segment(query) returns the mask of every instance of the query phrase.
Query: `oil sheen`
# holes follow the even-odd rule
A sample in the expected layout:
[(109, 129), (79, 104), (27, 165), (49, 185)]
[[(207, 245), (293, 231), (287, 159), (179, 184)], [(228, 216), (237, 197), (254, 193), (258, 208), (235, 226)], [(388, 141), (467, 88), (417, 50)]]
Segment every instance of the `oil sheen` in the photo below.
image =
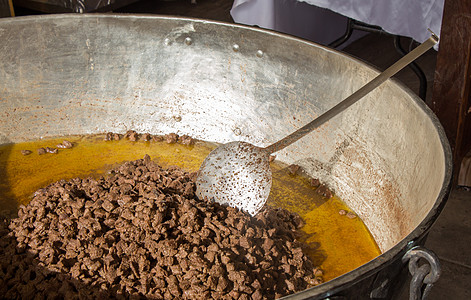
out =
[[(155, 161), (164, 166), (175, 165), (189, 171), (196, 171), (208, 153), (218, 145), (199, 141), (194, 145), (168, 144), (164, 142), (150, 142), (138, 141), (134, 142), (124, 139), (117, 141), (104, 141), (104, 135), (91, 135), (87, 136), (73, 136), (0, 146), (0, 210), (15, 211), (19, 204), (27, 204), (36, 190), (56, 181), (63, 179), (94, 177), (105, 175), (107, 171), (125, 161), (143, 158), (146, 153)], [(380, 251), (364, 223), (357, 217), (352, 219), (339, 214), (339, 210), (352, 211), (335, 195), (329, 199), (324, 198), (316, 193), (316, 189), (310, 185), (309, 178), (301, 175), (292, 175), (284, 164), (275, 161), (271, 165), (273, 173), (273, 185), (267, 205), (285, 208), (302, 216), (306, 223), (302, 229), (303, 235), (301, 239), (309, 245), (309, 253), (315, 265), (320, 266), (324, 273), (324, 280), (330, 280), (356, 268), (380, 255)], [(74, 146), (70, 149), (59, 149), (59, 153), (38, 155), (37, 150), (42, 147), (55, 147), (65, 139), (72, 142)], [(32, 150), (31, 155), (23, 155), (20, 150)]]

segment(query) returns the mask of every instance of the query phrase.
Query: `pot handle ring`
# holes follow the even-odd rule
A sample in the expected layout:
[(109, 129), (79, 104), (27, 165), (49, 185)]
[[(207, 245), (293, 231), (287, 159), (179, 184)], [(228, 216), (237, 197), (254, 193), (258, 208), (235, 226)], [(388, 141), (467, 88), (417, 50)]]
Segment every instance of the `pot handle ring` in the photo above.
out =
[[(434, 283), (439, 279), (441, 271), (439, 260), (435, 253), (423, 247), (417, 246), (408, 251), (402, 258), (403, 263), (408, 262), (409, 271), (412, 276), (410, 284), (409, 300), (425, 300), (427, 297)], [(420, 265), (418, 263), (420, 259), (427, 261)]]

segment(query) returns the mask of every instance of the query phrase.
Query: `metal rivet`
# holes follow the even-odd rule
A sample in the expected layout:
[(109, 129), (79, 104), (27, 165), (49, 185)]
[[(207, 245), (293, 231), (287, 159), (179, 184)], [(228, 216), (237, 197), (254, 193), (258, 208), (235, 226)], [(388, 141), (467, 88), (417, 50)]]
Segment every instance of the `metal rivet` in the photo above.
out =
[(232, 47), (232, 48), (234, 52), (238, 52), (239, 50), (239, 45), (238, 44), (234, 44)]
[(164, 40), (164, 44), (168, 46), (169, 44), (170, 46), (170, 39), (169, 38), (165, 38)]
[(236, 136), (240, 136), (242, 133), (240, 128), (237, 127), (233, 129), (233, 131)]
[(258, 50), (256, 54), (258, 58), (259, 56), (261, 58), (264, 54), (265, 53), (261, 50)]
[(190, 37), (186, 37), (188, 38), (185, 38), (185, 42), (187, 45), (191, 45), (192, 43), (192, 39)]

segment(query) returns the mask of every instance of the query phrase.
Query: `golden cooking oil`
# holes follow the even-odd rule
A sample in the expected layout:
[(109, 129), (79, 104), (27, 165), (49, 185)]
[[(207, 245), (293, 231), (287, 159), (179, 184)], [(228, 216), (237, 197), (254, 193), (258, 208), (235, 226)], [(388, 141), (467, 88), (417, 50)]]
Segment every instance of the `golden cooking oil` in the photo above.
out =
[[(0, 210), (16, 210), (19, 204), (27, 204), (35, 191), (55, 181), (78, 177), (99, 176), (123, 162), (143, 158), (146, 153), (155, 161), (164, 166), (175, 165), (189, 171), (196, 171), (204, 159), (217, 145), (212, 143), (197, 141), (195, 145), (169, 144), (165, 142), (145, 141), (131, 141), (127, 139), (116, 141), (104, 141), (104, 135), (89, 135), (87, 136), (72, 136), (6, 145), (0, 146)], [(300, 214), (307, 224), (302, 228), (303, 235), (301, 239), (309, 245), (308, 252), (315, 265), (320, 266), (324, 273), (324, 280), (332, 279), (356, 268), (379, 255), (380, 251), (368, 230), (359, 217), (352, 218), (339, 214), (339, 210), (352, 211), (335, 194), (330, 200), (316, 193), (316, 189), (310, 185), (309, 177), (291, 174), (286, 165), (275, 161), (271, 164), (273, 173), (273, 185), (267, 204), (274, 207), (282, 207)], [(38, 155), (38, 148), (55, 147), (66, 139), (74, 144), (71, 149), (60, 149), (56, 155), (50, 153)], [(20, 150), (31, 150), (31, 154), (24, 156)]]

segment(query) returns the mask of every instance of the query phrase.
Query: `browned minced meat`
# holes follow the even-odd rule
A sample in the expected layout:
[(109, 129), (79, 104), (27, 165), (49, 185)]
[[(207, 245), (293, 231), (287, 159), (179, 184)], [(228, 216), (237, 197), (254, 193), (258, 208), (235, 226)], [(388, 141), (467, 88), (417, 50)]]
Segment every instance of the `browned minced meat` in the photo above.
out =
[(111, 132), (107, 132), (104, 139), (105, 141), (109, 141), (113, 140), (113, 135), (115, 135)]
[(321, 185), (317, 188), (316, 192), (321, 195), (327, 198), (331, 198), (332, 196), (332, 191), (325, 185)]
[(73, 147), (73, 143), (67, 140), (64, 140), (62, 144), (68, 149)]
[(152, 141), (157, 142), (162, 142), (164, 140), (164, 136), (158, 135), (153, 135), (152, 137)]
[(206, 201), (200, 201), (195, 196), (195, 173), (187, 173), (177, 168), (162, 169), (146, 155), (143, 159), (125, 163), (113, 171), (107, 178), (62, 180), (37, 191), (29, 205), (20, 207), (17, 218), (11, 220), (9, 228), (0, 227), (1, 246), (0, 259), (0, 294), (7, 298), (100, 298), (201, 299), (271, 299), (299, 291), (321, 282), (313, 263), (303, 252), (301, 243), (296, 240), (297, 230), (303, 224), (300, 216), (281, 209), (266, 208), (254, 218), (233, 208)]
[(187, 135), (183, 135), (179, 137), (178, 140), (181, 144), (188, 145), (193, 145), (195, 144), (195, 140), (191, 137)]
[(142, 140), (145, 141), (149, 141), (153, 138), (152, 137), (149, 133), (144, 133), (142, 136)]
[(47, 147), (45, 149), (47, 153), (56, 154), (58, 153), (58, 149), (57, 148)]
[(42, 147), (37, 150), (37, 151), (39, 155), (42, 155), (47, 153), (45, 148), (42, 148)]
[(33, 152), (30, 150), (21, 150), (21, 154), (25, 156), (28, 155), (29, 155)]
[(65, 140), (60, 144), (56, 145), (57, 148), (65, 149), (69, 149), (73, 147), (73, 143), (69, 141)]
[(288, 166), (288, 170), (290, 174), (294, 175), (295, 174), (300, 170), (300, 166), (295, 164), (292, 164)]
[(139, 135), (136, 131), (132, 130), (128, 130), (125, 135), (126, 139), (127, 138), (131, 141), (137, 141), (139, 137)]
[(355, 213), (352, 212), (348, 212), (346, 215), (348, 218), (353, 219), (357, 217)]
[(319, 187), (320, 185), (320, 180), (316, 178), (311, 178), (310, 182), (311, 186), (315, 187)]
[(171, 134), (166, 134), (165, 137), (165, 141), (170, 144), (176, 143), (177, 142), (179, 137), (178, 134), (174, 133), (169, 133)]

